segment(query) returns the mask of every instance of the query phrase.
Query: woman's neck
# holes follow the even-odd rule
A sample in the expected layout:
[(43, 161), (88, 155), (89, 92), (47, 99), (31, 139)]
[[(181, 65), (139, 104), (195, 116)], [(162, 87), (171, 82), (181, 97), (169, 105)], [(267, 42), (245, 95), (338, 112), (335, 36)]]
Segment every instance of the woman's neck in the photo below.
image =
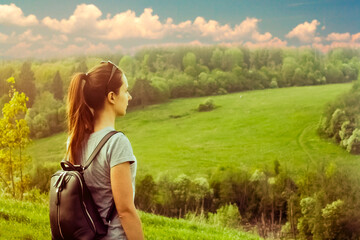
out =
[(109, 109), (104, 108), (103, 110), (97, 111), (94, 114), (94, 132), (96, 132), (107, 127), (111, 127), (115, 128), (115, 119), (116, 117), (114, 112)]

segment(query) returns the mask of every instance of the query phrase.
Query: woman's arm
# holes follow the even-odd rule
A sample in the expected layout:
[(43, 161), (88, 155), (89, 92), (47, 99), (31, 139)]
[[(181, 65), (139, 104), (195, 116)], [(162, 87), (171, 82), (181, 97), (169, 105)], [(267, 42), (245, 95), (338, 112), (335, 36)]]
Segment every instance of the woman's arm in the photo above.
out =
[(133, 199), (133, 192), (131, 179), (130, 162), (125, 162), (112, 167), (110, 172), (111, 178), (111, 185), (115, 203), (116, 207), (118, 213), (124, 230), (128, 239), (129, 240), (140, 240), (144, 239), (141, 222), (136, 210)]

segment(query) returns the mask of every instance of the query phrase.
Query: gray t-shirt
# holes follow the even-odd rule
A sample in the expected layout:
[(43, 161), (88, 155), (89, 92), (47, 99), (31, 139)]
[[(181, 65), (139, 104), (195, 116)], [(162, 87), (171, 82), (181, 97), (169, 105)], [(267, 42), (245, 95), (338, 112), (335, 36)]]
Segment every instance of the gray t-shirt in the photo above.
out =
[[(85, 181), (93, 197), (95, 202), (99, 208), (99, 212), (104, 221), (109, 210), (113, 198), (112, 193), (110, 179), (110, 169), (118, 164), (126, 162), (130, 162), (133, 192), (135, 197), (135, 179), (137, 166), (137, 162), (130, 143), (127, 137), (122, 133), (116, 133), (106, 142), (90, 166), (84, 173)], [(115, 130), (113, 127), (107, 127), (91, 134), (90, 133), (87, 143), (84, 142), (82, 154), (82, 164), (84, 165), (86, 161), (102, 138), (109, 132)], [(119, 218), (116, 211), (108, 228), (108, 234), (102, 240), (127, 239)]]

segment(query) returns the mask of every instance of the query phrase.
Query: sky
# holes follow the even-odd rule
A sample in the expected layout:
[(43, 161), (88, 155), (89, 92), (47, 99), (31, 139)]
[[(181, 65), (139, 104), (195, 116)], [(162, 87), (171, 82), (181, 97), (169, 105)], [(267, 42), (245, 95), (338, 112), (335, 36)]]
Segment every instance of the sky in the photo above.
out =
[(92, 55), (104, 53), (117, 53), (132, 54), (144, 47), (163, 47), (185, 45), (203, 46), (209, 45), (242, 46), (251, 48), (264, 47), (289, 48), (298, 47), (309, 47), (318, 49), (325, 53), (333, 48), (340, 47), (360, 48), (360, 0), (323, 0), (319, 1), (291, 0), (224, 0), (220, 1), (208, 0), (179, 0), (135, 1), (106, 0), (90, 1), (64, 0), (40, 0), (36, 1), (22, 0), (6, 1), (0, 0), (0, 59), (65, 57), (81, 54)]

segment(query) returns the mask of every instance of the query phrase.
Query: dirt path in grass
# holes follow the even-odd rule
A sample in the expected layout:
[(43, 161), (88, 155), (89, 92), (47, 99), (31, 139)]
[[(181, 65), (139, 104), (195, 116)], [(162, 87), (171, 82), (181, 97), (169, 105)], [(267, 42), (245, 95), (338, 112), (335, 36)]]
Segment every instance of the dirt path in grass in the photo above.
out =
[(303, 129), (301, 133), (298, 137), (297, 141), (302, 150), (306, 153), (307, 157), (308, 157), (309, 163), (313, 163), (314, 161), (313, 157), (311, 155), (307, 149), (305, 145), (304, 138), (305, 134), (310, 131), (313, 127), (314, 129), (314, 124), (310, 124), (312, 125), (309, 125)]

